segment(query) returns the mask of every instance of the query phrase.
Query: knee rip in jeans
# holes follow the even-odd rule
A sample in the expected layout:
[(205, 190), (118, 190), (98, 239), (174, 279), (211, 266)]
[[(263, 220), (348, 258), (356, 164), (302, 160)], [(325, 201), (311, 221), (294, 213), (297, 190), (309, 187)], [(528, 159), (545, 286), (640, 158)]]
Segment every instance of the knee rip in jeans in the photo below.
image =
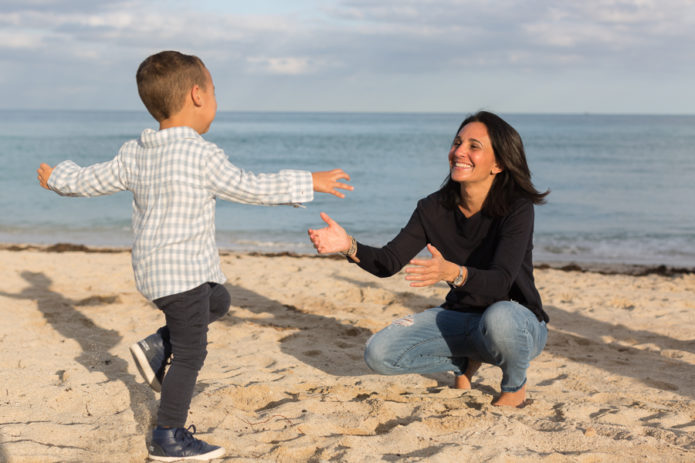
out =
[(391, 324), (393, 326), (405, 326), (403, 327), (412, 326), (414, 323), (414, 316), (412, 315), (408, 315), (406, 316), (401, 318), (393, 321)]

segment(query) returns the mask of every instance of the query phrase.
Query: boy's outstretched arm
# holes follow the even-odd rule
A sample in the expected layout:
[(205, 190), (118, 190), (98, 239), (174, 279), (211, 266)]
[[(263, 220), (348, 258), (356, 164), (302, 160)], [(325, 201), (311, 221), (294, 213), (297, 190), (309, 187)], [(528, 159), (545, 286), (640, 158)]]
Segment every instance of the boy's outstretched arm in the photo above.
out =
[(330, 171), (324, 171), (312, 172), (313, 187), (313, 191), (332, 194), (340, 198), (346, 197), (343, 193), (338, 191), (337, 188), (349, 191), (353, 191), (354, 187), (350, 185), (340, 182), (340, 180), (350, 180), (349, 175), (341, 169), (334, 169)]
[(47, 184), (48, 180), (51, 175), (53, 168), (45, 163), (41, 163), (39, 168), (37, 169), (38, 179), (40, 186), (46, 189), (50, 189)]

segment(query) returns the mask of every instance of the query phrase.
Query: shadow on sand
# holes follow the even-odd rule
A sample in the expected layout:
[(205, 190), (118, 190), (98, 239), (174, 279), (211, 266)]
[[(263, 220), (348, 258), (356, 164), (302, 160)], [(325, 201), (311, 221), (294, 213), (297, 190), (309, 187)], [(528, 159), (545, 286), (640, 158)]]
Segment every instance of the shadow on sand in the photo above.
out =
[[(79, 311), (76, 307), (114, 303), (117, 298), (95, 295), (82, 300), (71, 300), (51, 289), (52, 281), (42, 273), (24, 271), (21, 275), (30, 285), (17, 294), (2, 293), (3, 296), (18, 299), (25, 299), (37, 301), (37, 307), (54, 330), (67, 339), (74, 339), (79, 345), (82, 352), (74, 359), (87, 370), (100, 372), (105, 375), (108, 381), (121, 381), (128, 390), (130, 407), (135, 418), (138, 432), (144, 435), (149, 428), (152, 415), (151, 405), (155, 403), (154, 392), (136, 381), (133, 375), (127, 373), (128, 369), (127, 361), (108, 352), (123, 339), (117, 331), (98, 326)], [(61, 369), (55, 373), (61, 376)]]
[[(684, 341), (675, 339), (653, 332), (641, 330), (633, 330), (625, 326), (603, 322), (575, 312), (568, 312), (553, 306), (544, 306), (550, 317), (548, 344), (545, 349), (555, 355), (560, 355), (573, 361), (589, 364), (617, 375), (633, 377), (649, 387), (675, 392), (680, 395), (695, 398), (695, 366), (687, 362), (679, 360), (679, 351), (695, 353), (695, 339)], [(651, 344), (657, 346), (657, 350), (639, 349), (633, 345)], [(610, 337), (615, 342), (604, 342), (605, 337)]]
[[(294, 357), (298, 360), (331, 375), (340, 376), (357, 376), (371, 373), (362, 360), (363, 346), (372, 333), (367, 329), (351, 325), (332, 318), (305, 312), (300, 308), (282, 303), (242, 287), (225, 284), (232, 298), (232, 310), (218, 322), (229, 325), (241, 323), (249, 323), (282, 331), (283, 330), (294, 331), (278, 341), (283, 352)], [(234, 306), (243, 308), (263, 317), (243, 317), (234, 312)]]
[[(624, 326), (607, 323), (576, 313), (570, 313), (553, 306), (546, 306), (551, 320), (547, 352), (567, 358), (575, 362), (586, 363), (618, 375), (628, 375), (650, 387), (675, 392), (695, 399), (695, 367), (677, 358), (677, 351), (695, 352), (695, 340), (682, 341), (648, 331), (630, 329)], [(239, 286), (227, 285), (234, 304), (264, 317), (250, 319), (231, 313), (222, 320), (226, 323), (250, 322), (279, 329), (290, 329), (297, 331), (279, 340), (282, 351), (328, 374), (338, 376), (357, 376), (373, 374), (363, 362), (364, 344), (371, 335), (371, 331), (333, 318), (304, 312), (299, 308), (285, 304)], [(437, 305), (442, 301), (409, 293), (396, 294), (397, 301), (414, 313)], [(635, 348), (628, 344), (655, 343), (662, 351), (671, 350), (675, 352), (673, 356), (664, 356), (659, 352)], [(427, 375), (439, 381), (449, 381), (443, 375)], [(367, 282), (349, 281), (359, 286), (371, 286)], [(609, 336), (617, 342), (606, 342), (602, 339)], [(634, 369), (625, 367), (634, 364)]]

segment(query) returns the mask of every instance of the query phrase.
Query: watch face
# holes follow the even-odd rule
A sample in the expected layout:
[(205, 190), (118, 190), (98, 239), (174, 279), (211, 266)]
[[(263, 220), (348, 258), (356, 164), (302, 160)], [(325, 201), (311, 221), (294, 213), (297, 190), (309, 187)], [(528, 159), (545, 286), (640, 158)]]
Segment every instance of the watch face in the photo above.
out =
[(455, 279), (453, 283), (454, 286), (459, 286), (462, 282), (463, 278), (463, 274), (462, 267), (461, 269), (460, 267), (458, 276)]

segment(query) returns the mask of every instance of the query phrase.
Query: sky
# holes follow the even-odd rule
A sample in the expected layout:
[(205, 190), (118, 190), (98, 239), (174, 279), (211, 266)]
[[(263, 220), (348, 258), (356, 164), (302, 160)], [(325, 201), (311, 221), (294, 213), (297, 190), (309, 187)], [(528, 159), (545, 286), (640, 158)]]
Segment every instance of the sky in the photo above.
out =
[(213, 75), (220, 110), (268, 111), (449, 112), (469, 112), (481, 109), (510, 113), (695, 114), (695, 0), (216, 0), (1, 0), (0, 5), (0, 83), (4, 89), (0, 109), (143, 109), (135, 85), (135, 72), (142, 59), (161, 50), (175, 50), (200, 56)]

